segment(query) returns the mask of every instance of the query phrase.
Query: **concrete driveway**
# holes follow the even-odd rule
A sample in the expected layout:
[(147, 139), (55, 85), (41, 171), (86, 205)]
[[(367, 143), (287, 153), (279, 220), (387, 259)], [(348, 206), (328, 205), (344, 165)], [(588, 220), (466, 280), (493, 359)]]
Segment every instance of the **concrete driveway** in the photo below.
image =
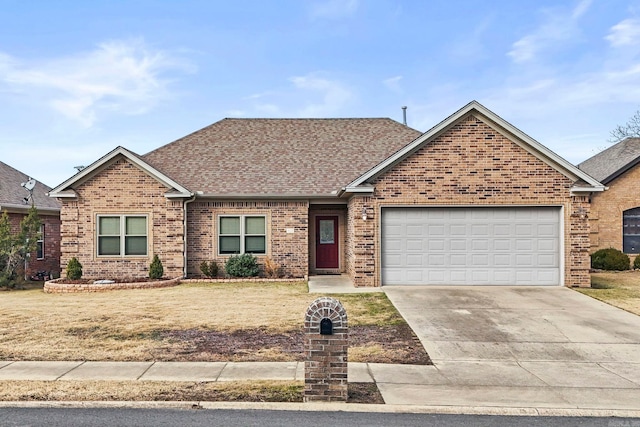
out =
[(386, 399), (404, 398), (414, 394), (414, 404), (488, 404), (512, 406), (518, 403), (524, 406), (635, 409), (640, 409), (640, 317), (602, 303), (564, 287), (392, 287), (382, 288), (418, 336), (436, 366), (422, 384), (414, 384), (402, 390), (378, 383)]

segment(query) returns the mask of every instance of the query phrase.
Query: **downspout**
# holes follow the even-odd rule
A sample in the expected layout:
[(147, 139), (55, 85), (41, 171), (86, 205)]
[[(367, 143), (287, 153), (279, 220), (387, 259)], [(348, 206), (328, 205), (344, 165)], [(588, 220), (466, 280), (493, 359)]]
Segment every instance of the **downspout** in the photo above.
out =
[(183, 278), (187, 278), (188, 270), (188, 263), (187, 265), (188, 259), (187, 255), (188, 245), (188, 233), (187, 222), (188, 212), (187, 205), (195, 200), (197, 196), (192, 192), (192, 197), (184, 202), (183, 207), (184, 210), (183, 215), (183, 274)]

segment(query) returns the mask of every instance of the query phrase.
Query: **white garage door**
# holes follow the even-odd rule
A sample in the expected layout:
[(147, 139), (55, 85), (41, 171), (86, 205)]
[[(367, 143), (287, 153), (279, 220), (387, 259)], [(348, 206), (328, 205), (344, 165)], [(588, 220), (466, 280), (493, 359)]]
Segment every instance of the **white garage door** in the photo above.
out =
[(517, 207), (513, 208), (387, 208), (382, 210), (382, 285), (559, 285), (561, 276), (560, 265), (560, 208), (548, 207)]

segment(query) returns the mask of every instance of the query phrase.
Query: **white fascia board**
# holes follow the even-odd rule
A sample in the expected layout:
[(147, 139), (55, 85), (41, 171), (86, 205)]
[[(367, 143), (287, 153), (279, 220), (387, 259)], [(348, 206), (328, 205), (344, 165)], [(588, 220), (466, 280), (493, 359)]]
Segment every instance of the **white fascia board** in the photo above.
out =
[(375, 188), (372, 186), (360, 187), (352, 186), (348, 186), (344, 188), (343, 189), (342, 193), (352, 193), (367, 194), (371, 194), (374, 192)]
[(478, 102), (474, 100), (436, 125), (409, 144), (368, 171), (349, 184), (346, 188), (358, 186), (375, 177), (416, 151), (426, 142), (437, 136), (450, 126), (474, 110), (483, 115), (530, 146), (534, 154), (539, 153), (539, 157), (547, 163), (551, 162), (552, 167), (565, 175), (571, 175), (573, 179), (579, 178), (594, 187), (591, 191), (602, 191), (597, 188), (605, 188), (602, 184), (520, 130), (485, 107)]
[(77, 193), (73, 190), (64, 190), (59, 192), (58, 192), (54, 195), (53, 196), (52, 192), (47, 193), (48, 197), (65, 198), (77, 198)]
[(188, 197), (192, 195), (191, 192), (167, 176), (163, 174), (139, 158), (139, 157), (123, 147), (119, 146), (73, 176), (53, 189), (49, 193), (49, 197), (75, 197), (67, 194), (68, 187), (88, 176), (118, 155), (122, 155), (138, 167), (159, 181), (165, 186), (176, 189), (178, 192), (174, 197)]
[(579, 186), (575, 186), (570, 188), (570, 190), (572, 194), (577, 193), (584, 193), (601, 192), (609, 188), (603, 186), (601, 187), (589, 187)]

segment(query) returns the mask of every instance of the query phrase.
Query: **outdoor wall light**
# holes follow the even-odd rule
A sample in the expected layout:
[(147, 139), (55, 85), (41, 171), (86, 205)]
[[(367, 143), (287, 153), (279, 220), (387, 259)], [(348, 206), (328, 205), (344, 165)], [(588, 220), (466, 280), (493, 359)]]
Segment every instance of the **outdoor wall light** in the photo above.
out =
[(367, 219), (367, 211), (366, 207), (363, 206), (362, 211), (362, 219), (366, 221)]
[(582, 219), (585, 219), (587, 216), (587, 212), (585, 208), (581, 207), (580, 206), (577, 210), (577, 212), (578, 216)]

